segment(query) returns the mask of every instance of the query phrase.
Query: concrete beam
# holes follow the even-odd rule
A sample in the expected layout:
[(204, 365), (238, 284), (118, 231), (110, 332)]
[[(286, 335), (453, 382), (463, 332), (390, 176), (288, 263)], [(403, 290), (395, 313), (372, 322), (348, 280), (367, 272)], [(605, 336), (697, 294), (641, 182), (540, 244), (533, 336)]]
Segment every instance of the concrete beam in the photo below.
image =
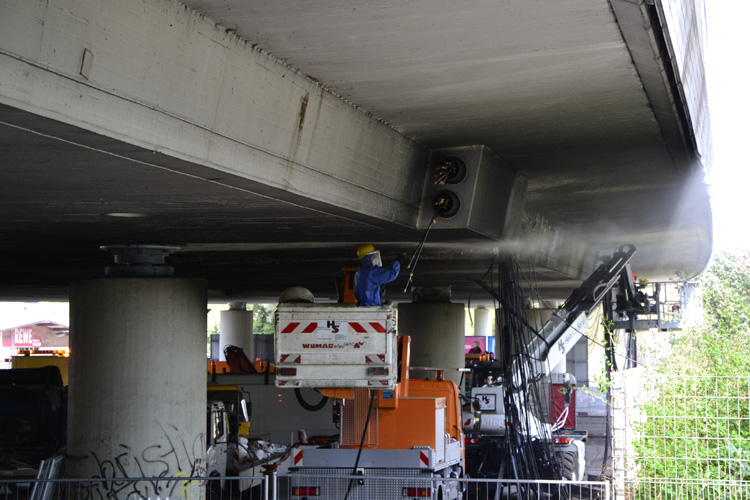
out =
[(246, 178), (302, 196), (411, 227), (415, 226), (427, 151), (413, 141), (225, 29), (173, 0), (118, 1), (114, 0), (5, 0), (0, 9), (0, 102), (138, 146)]
[[(668, 43), (662, 30), (654, 3), (646, 0), (611, 0), (611, 5), (650, 104), (661, 130), (664, 141), (672, 156), (676, 171), (689, 173), (697, 166), (693, 152), (696, 148), (693, 126), (699, 129), (704, 144), (707, 134), (706, 126), (707, 122), (703, 112), (694, 116), (698, 122), (692, 122), (685, 113), (689, 113), (687, 104), (683, 100), (676, 70), (671, 64)], [(701, 64), (695, 69), (703, 79), (702, 53), (699, 57)], [(697, 47), (702, 46), (697, 33), (686, 33), (691, 38), (695, 34)]]

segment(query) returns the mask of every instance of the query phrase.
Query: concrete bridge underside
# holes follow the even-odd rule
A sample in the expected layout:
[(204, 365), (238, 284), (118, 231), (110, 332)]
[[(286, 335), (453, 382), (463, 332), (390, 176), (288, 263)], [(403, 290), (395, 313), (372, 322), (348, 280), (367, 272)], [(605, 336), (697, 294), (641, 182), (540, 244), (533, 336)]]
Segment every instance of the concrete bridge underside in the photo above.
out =
[[(71, 302), (71, 352), (66, 473), (71, 477), (94, 477), (108, 470), (123, 477), (207, 474), (205, 420), (205, 305), (208, 301), (275, 302), (281, 291), (294, 284), (310, 288), (319, 299), (335, 300), (341, 267), (356, 265), (355, 248), (364, 241), (377, 245), (387, 258), (413, 250), (431, 226), (414, 278), (415, 286), (452, 286), (454, 303), (466, 299), (497, 253), (516, 252), (531, 284), (547, 299), (563, 298), (589, 274), (598, 257), (627, 242), (639, 248), (632, 269), (645, 278), (688, 278), (703, 270), (711, 254), (711, 210), (703, 177), (710, 146), (702, 56), (702, 2), (618, 0), (476, 0), (350, 1), (138, 0), (0, 0), (0, 300), (63, 299)], [(463, 307), (455, 303), (434, 305), (439, 312), (415, 318), (412, 357), (426, 366), (462, 365)], [(164, 245), (180, 249), (166, 258), (175, 278), (102, 277), (113, 258), (99, 247), (115, 245)], [(455, 214), (430, 226), (434, 197), (451, 200)], [(435, 167), (448, 162), (456, 168), (446, 186), (434, 186)], [(389, 290), (389, 299), (407, 301), (404, 275)], [(474, 292), (473, 304), (488, 299)], [(452, 322), (440, 315), (453, 308)]]
[[(273, 301), (289, 285), (307, 286), (320, 298), (334, 299), (340, 267), (355, 264), (355, 248), (362, 242), (374, 243), (389, 257), (413, 252), (424, 232), (435, 151), (481, 145), (484, 178), (461, 193), (462, 209), (484, 213), (468, 222), (439, 219), (429, 234), (414, 279), (416, 285), (452, 285), (455, 298), (463, 301), (474, 286), (466, 277), (483, 275), (497, 252), (516, 251), (544, 295), (561, 299), (589, 273), (598, 253), (606, 254), (621, 243), (634, 243), (639, 251), (632, 266), (641, 277), (688, 278), (703, 269), (711, 253), (711, 213), (703, 173), (710, 150), (702, 60), (702, 3), (680, 10), (665, 2), (565, 0), (494, 2), (481, 1), (337, 2), (174, 0), (117, 1), (111, 0), (2, 0), (0, 8), (0, 297), (12, 300), (67, 299), (70, 279), (100, 277), (111, 259), (99, 246), (117, 244), (162, 244), (182, 247), (166, 259), (180, 277), (208, 279), (209, 300)], [(405, 300), (403, 276), (389, 292), (393, 300)]]

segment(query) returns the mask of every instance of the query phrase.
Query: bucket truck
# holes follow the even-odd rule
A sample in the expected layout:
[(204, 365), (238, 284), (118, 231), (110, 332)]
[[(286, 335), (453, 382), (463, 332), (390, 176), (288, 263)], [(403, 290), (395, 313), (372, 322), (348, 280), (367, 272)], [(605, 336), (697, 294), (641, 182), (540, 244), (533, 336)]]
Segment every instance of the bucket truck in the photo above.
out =
[(275, 345), (276, 385), (280, 388), (316, 388), (341, 404), (339, 442), (321, 446), (299, 444), (292, 449), (291, 498), (350, 499), (399, 498), (458, 499), (462, 495), (459, 481), (464, 469), (464, 437), (461, 427), (461, 411), (458, 388), (453, 382), (445, 380), (421, 380), (409, 378), (409, 337), (394, 335), (392, 308), (386, 306), (358, 307), (352, 305), (295, 303), (278, 305)]

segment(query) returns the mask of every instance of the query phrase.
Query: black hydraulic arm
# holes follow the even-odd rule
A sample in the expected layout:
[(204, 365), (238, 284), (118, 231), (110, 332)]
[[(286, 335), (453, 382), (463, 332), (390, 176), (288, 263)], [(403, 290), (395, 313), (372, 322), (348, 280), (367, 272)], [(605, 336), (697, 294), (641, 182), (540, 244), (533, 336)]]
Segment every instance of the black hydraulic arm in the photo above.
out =
[(530, 350), (533, 358), (542, 361), (546, 360), (550, 349), (566, 336), (569, 330), (583, 314), (587, 316), (600, 305), (606, 295), (618, 281), (623, 273), (627, 274), (626, 279), (632, 283), (630, 262), (636, 250), (633, 245), (627, 244), (617, 248), (611, 259), (601, 265), (577, 288), (573, 291), (568, 299), (563, 305), (563, 309), (552, 316), (542, 329), (539, 337), (534, 339)]
[(578, 312), (590, 313), (601, 303), (605, 295), (615, 284), (620, 278), (624, 271), (626, 275), (624, 281), (633, 289), (630, 266), (630, 262), (636, 250), (633, 245), (628, 244), (618, 247), (611, 259), (597, 268), (571, 295), (564, 305), (564, 309), (569, 313)]

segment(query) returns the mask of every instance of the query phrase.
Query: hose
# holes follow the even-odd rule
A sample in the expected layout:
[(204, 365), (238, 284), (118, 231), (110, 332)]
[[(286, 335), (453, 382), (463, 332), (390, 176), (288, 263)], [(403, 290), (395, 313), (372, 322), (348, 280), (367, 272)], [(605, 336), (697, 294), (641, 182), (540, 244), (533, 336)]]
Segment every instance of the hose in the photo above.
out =
[(326, 404), (329, 398), (323, 395), (321, 399), (317, 404), (313, 405), (306, 402), (303, 397), (299, 388), (294, 388), (295, 396), (300, 405), (305, 409), (312, 412), (318, 411), (322, 409)]
[[(365, 423), (360, 444), (359, 447), (353, 470), (352, 475), (356, 475), (358, 466), (360, 459), (361, 454), (367, 434), (372, 411), (373, 405), (376, 395), (376, 391), (371, 391), (367, 417)], [(352, 478), (349, 482), (346, 494), (343, 500), (347, 500), (353, 484), (354, 479)]]

